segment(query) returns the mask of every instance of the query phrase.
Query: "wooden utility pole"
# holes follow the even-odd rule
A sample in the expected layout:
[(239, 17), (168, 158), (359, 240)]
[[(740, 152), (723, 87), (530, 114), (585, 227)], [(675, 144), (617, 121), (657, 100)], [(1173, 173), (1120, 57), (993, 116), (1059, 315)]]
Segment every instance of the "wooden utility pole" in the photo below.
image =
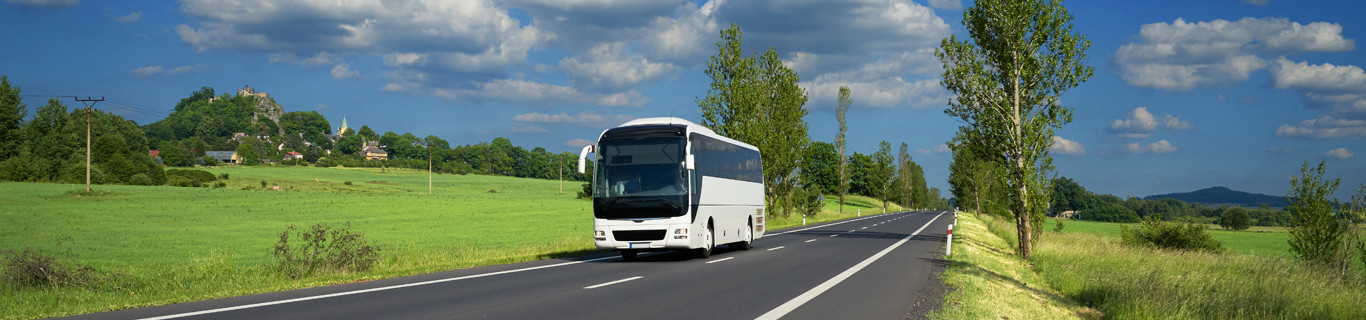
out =
[(89, 97), (83, 99), (76, 97), (75, 101), (81, 102), (87, 106), (87, 122), (86, 171), (86, 192), (91, 192), (91, 181), (90, 177), (91, 169), (91, 122), (93, 105), (98, 102), (104, 101), (104, 97), (96, 99)]
[(429, 142), (426, 146), (428, 151), (429, 157), (429, 190), (428, 195), (432, 195), (432, 154), (431, 145)]

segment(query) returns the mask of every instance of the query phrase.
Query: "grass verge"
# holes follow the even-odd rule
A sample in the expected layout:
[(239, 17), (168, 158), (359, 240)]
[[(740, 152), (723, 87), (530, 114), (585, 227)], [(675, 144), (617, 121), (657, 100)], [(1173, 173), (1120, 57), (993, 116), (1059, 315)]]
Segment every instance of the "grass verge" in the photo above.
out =
[(931, 319), (1081, 319), (1098, 318), (1102, 315), (1095, 310), (1077, 304), (1049, 286), (1048, 282), (1014, 254), (1013, 235), (1013, 226), (984, 216), (980, 218), (968, 213), (959, 213), (958, 225), (954, 229), (952, 255), (948, 256), (949, 265), (942, 275), (943, 281), (954, 288), (944, 299), (944, 304), (939, 310), (929, 315)]

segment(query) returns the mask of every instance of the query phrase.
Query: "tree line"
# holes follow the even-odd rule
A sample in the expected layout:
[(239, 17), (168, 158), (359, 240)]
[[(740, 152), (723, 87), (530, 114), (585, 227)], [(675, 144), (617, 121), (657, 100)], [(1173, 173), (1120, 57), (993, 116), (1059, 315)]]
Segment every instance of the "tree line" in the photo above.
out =
[(947, 208), (947, 202), (939, 194), (939, 190), (926, 187), (923, 169), (911, 159), (906, 143), (902, 143), (898, 153), (893, 154), (890, 143), (882, 141), (877, 152), (870, 154), (856, 153), (846, 156), (844, 114), (852, 103), (848, 87), (841, 87), (837, 116), (841, 129), (834, 143), (811, 141), (805, 120), (807, 93), (798, 86), (799, 76), (783, 64), (774, 47), (756, 56), (744, 53), (742, 30), (734, 24), (720, 31), (716, 54), (708, 60), (705, 72), (712, 81), (706, 96), (696, 99), (704, 119), (701, 124), (720, 134), (758, 147), (761, 151), (764, 173), (765, 199), (771, 213), (777, 211), (786, 217), (795, 211), (806, 216), (819, 212), (822, 205), (818, 200), (822, 194), (838, 194), (842, 211), (846, 192), (880, 199), (885, 207), (889, 201), (910, 208)]

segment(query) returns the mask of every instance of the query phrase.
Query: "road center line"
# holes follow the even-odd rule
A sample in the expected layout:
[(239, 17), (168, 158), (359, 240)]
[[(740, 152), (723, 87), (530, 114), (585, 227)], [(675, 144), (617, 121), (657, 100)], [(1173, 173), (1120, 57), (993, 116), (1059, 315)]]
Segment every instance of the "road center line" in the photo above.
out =
[(836, 237), (839, 235), (835, 234), (833, 234), (828, 237)]
[(320, 299), (389, 290), (462, 280), (534, 270), (564, 266), (582, 263), (620, 258), (613, 256), (586, 260), (567, 262), (556, 264), (532, 267), (479, 274), (411, 283), (368, 289), (349, 291), (336, 293), (273, 301), (229, 307), (161, 316), (145, 318), (151, 320), (170, 319), (223, 312), (267, 306)]
[(585, 287), (582, 289), (593, 289), (597, 288), (625, 282), (640, 279), (644, 277), (642, 276), (633, 277), (614, 281), (613, 281), (595, 285)]
[(945, 212), (941, 212), (916, 231), (890, 246), (826, 281), (770, 311), (758, 317), (757, 319), (771, 320), (776, 320), (793, 311), (851, 276), (905, 243), (910, 239), (915, 236), (926, 228)]
[[(837, 225), (845, 223), (853, 222), (877, 217), (886, 215), (888, 214), (883, 214), (879, 215), (845, 220), (828, 224), (820, 225), (801, 229), (785, 231), (786, 232), (775, 233), (770, 235), (766, 234), (765, 236), (774, 236), (797, 232), (805, 231), (820, 228)], [(893, 214), (903, 214), (901, 213), (890, 213)]]
[(734, 257), (726, 257), (728, 258), (724, 258), (710, 261), (704, 263), (709, 264), (724, 261), (734, 259)]
[(784, 246), (780, 246), (778, 247), (767, 249), (767, 251), (772, 251), (782, 249), (786, 247)]
[(805, 241), (805, 243), (808, 243), (816, 241), (818, 239), (812, 239)]

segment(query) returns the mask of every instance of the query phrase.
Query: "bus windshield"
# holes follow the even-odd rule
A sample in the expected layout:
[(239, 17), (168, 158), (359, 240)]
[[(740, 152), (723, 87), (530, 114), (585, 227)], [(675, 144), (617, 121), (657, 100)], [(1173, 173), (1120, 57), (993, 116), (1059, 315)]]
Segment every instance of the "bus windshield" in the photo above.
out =
[(686, 194), (688, 184), (683, 167), (683, 138), (662, 137), (641, 139), (606, 141), (600, 143), (595, 171), (594, 198), (657, 196), (677, 196)]

